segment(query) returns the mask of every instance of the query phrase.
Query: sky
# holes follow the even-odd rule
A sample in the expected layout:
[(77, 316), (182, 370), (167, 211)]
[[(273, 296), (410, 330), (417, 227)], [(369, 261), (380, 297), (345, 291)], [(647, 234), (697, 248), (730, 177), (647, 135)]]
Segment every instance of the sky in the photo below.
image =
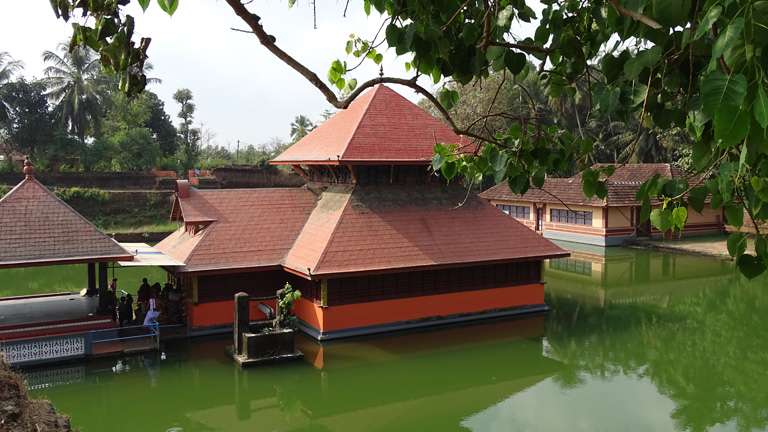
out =
[[(193, 93), (197, 107), (195, 124), (215, 132), (214, 143), (234, 148), (238, 139), (242, 145), (265, 143), (273, 137), (288, 138), (291, 122), (296, 115), (303, 114), (317, 121), (324, 110), (332, 108), (317, 89), (261, 46), (255, 36), (230, 30), (246, 27), (223, 0), (182, 1), (172, 18), (161, 11), (154, 1), (145, 14), (136, 4), (127, 10), (137, 19), (137, 35), (153, 37), (149, 52), (149, 60), (155, 68), (150, 75), (161, 79), (163, 83), (149, 87), (165, 101), (167, 112), (177, 121), (178, 106), (171, 98), (176, 89), (189, 88)], [(368, 18), (359, 7), (350, 6), (347, 17), (343, 17), (344, 1), (324, 0), (317, 5), (317, 29), (313, 28), (312, 7), (308, 0), (298, 0), (294, 8), (288, 8), (286, 0), (258, 0), (249, 6), (250, 10), (260, 15), (265, 28), (277, 38), (278, 45), (308, 66), (324, 79), (331, 63), (335, 58), (347, 59), (344, 47), (351, 32), (370, 38), (378, 29), (383, 19), (374, 12)], [(55, 49), (57, 44), (70, 36), (70, 25), (56, 19), (47, 0), (28, 0), (21, 2), (0, 1), (0, 51), (6, 51), (25, 64), (24, 75), (29, 78), (43, 77), (42, 51)], [(407, 59), (397, 59), (392, 49), (385, 56), (383, 66), (387, 76), (406, 76), (403, 64)], [(352, 75), (361, 82), (378, 74), (378, 68), (371, 61), (369, 66), (358, 70)], [(400, 92), (414, 101), (419, 99), (413, 92), (400, 88)]]
[[(161, 79), (163, 83), (149, 87), (165, 101), (167, 112), (177, 121), (178, 106), (171, 97), (178, 88), (190, 88), (196, 104), (195, 124), (215, 133), (213, 143), (234, 149), (238, 139), (243, 145), (267, 143), (273, 137), (288, 138), (291, 120), (302, 113), (317, 122), (323, 111), (332, 108), (317, 89), (261, 46), (255, 36), (230, 30), (246, 27), (223, 0), (183, 0), (172, 18), (160, 10), (155, 0), (144, 13), (134, 1), (126, 11), (137, 19), (137, 35), (153, 37), (148, 54), (154, 69), (150, 75)], [(322, 0), (317, 3), (317, 29), (313, 28), (312, 0), (298, 0), (294, 8), (288, 8), (286, 0), (256, 0), (247, 7), (259, 15), (266, 30), (275, 36), (280, 47), (301, 61), (325, 80), (330, 63), (337, 58), (353, 63), (355, 58), (346, 56), (344, 47), (351, 32), (370, 38), (382, 24), (382, 18), (374, 11), (369, 18), (353, 0), (344, 18), (345, 0)], [(0, 5), (0, 51), (6, 51), (25, 64), (24, 76), (30, 78), (43, 76), (42, 51), (55, 49), (57, 44), (68, 39), (71, 27), (54, 16), (48, 0), (1, 0)], [(395, 56), (394, 50), (387, 50), (383, 64), (386, 76), (408, 77), (403, 65), (409, 58)], [(378, 75), (378, 67), (371, 62), (350, 75), (361, 82)], [(415, 102), (420, 98), (414, 92), (403, 87), (395, 87), (397, 91)], [(430, 79), (424, 78), (419, 82), (430, 90), (433, 86)]]

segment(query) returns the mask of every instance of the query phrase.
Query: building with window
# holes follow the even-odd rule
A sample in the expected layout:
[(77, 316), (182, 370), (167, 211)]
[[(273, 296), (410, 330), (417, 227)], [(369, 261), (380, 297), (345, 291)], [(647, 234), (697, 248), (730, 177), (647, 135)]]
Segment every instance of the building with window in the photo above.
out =
[[(604, 246), (619, 245), (626, 241), (640, 237), (662, 236), (661, 232), (652, 227), (649, 221), (639, 222), (640, 204), (634, 197), (642, 183), (657, 174), (667, 178), (682, 177), (683, 172), (670, 164), (633, 164), (617, 165), (615, 172), (607, 181), (608, 194), (605, 199), (587, 198), (583, 195), (580, 175), (568, 178), (547, 178), (542, 188), (532, 188), (522, 196), (513, 194), (507, 184), (502, 183), (479, 194), (501, 210), (547, 238)], [(700, 214), (689, 208), (688, 221), (682, 236), (718, 233), (724, 230), (724, 217), (722, 211), (713, 209), (707, 205)]]
[[(179, 181), (172, 217), (184, 225), (155, 247), (185, 264), (171, 270), (188, 294), (188, 324), (193, 333), (213, 332), (232, 325), (234, 293), (243, 291), (273, 305), (275, 292), (288, 282), (303, 293), (294, 310), (304, 331), (320, 340), (473, 319), (545, 311), (541, 270), (544, 259), (567, 256), (566, 252), (476, 196), (466, 200), (466, 188), (446, 182), (428, 171), (436, 142), (463, 143), (447, 126), (386, 86), (375, 86), (277, 157), (272, 164), (288, 166), (308, 182), (305, 187), (219, 190), (199, 190)], [(254, 303), (250, 317), (257, 319), (261, 313)]]

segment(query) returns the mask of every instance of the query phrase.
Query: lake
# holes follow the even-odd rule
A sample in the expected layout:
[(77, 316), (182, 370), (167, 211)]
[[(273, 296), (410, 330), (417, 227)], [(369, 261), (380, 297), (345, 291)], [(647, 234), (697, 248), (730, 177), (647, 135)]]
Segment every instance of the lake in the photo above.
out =
[(552, 311), (544, 315), (320, 344), (304, 338), (299, 342), (307, 358), (287, 364), (241, 370), (223, 353), (230, 338), (196, 339), (164, 345), (163, 352), (25, 371), (34, 396), (50, 398), (81, 431), (451, 431), (743, 431), (768, 429), (768, 278), (747, 281), (727, 262), (708, 258), (620, 248), (606, 249), (567, 245), (574, 250), (573, 257), (545, 263), (546, 297)]

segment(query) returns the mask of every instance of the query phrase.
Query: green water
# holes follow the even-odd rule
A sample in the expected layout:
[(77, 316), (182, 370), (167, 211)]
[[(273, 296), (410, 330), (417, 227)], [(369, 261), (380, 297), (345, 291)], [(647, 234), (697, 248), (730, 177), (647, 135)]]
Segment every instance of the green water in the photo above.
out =
[(622, 249), (603, 250), (580, 248), (571, 259), (546, 264), (547, 300), (552, 309), (549, 315), (332, 343), (321, 346), (309, 340), (300, 341), (306, 360), (277, 366), (240, 370), (223, 354), (228, 339), (201, 339), (164, 346), (165, 356), (152, 354), (26, 371), (35, 396), (48, 397), (83, 431), (585, 431), (737, 431), (768, 430), (768, 278), (748, 282), (733, 271), (730, 263), (706, 258)]
[[(87, 286), (87, 265), (83, 264), (5, 269), (0, 270), (0, 297), (32, 295), (37, 294), (65, 292), (77, 292)], [(153, 267), (130, 267), (124, 268), (119, 267), (109, 270), (109, 278), (117, 277), (119, 289), (135, 294), (144, 277), (148, 278), (151, 283), (157, 282), (164, 283), (166, 279), (166, 274), (162, 269)]]

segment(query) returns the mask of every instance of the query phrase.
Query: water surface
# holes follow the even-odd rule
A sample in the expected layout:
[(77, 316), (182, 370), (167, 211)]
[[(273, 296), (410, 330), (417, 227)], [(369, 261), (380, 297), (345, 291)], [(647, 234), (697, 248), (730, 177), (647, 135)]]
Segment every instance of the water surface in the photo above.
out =
[(768, 430), (768, 295), (768, 278), (749, 282), (736, 273), (730, 263), (708, 258), (624, 249), (604, 249), (572, 246), (576, 250), (573, 257), (544, 264), (549, 315), (321, 344), (302, 338), (305, 361), (240, 371), (223, 353), (229, 338), (199, 339), (164, 346), (164, 355), (152, 354), (26, 371), (35, 396), (48, 396), (83, 432), (98, 431), (444, 431), (461, 430), (484, 431), (737, 431)]

